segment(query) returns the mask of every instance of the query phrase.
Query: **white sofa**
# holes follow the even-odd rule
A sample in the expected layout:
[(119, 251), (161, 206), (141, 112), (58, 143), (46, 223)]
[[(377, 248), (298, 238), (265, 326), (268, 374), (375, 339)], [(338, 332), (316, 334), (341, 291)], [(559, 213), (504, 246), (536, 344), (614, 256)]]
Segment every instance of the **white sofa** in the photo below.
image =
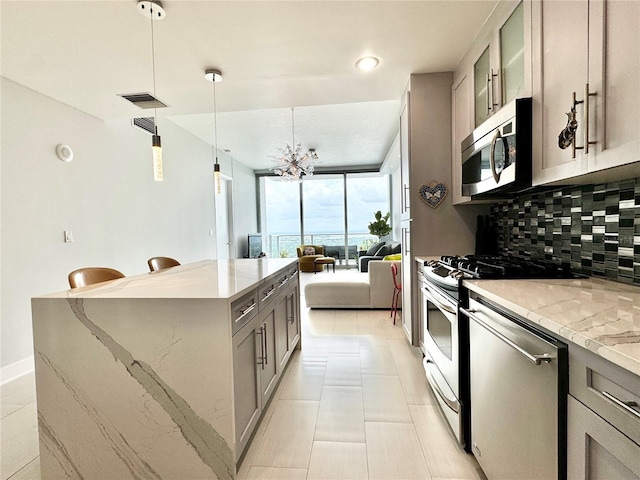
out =
[(314, 275), (307, 283), (304, 290), (307, 307), (316, 308), (390, 309), (394, 287), (390, 264), (395, 263), (398, 268), (398, 280), (400, 284), (401, 272), (401, 261), (371, 260), (369, 264), (369, 272), (363, 273), (354, 271), (331, 274)]

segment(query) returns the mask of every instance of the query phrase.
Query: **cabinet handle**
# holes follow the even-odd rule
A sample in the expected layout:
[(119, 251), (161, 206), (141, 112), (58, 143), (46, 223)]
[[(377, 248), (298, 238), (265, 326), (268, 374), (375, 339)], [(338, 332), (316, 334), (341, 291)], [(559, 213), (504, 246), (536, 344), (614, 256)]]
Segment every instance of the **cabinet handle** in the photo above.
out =
[(258, 361), (258, 365), (261, 365), (261, 369), (264, 370), (264, 342), (263, 340), (264, 336), (263, 331), (263, 327), (261, 326), (259, 330), (256, 333), (256, 335), (260, 335), (260, 345), (261, 349), (260, 354)]
[(263, 338), (264, 342), (264, 365), (268, 365), (268, 353), (267, 332), (267, 325), (268, 324), (264, 323), (262, 328), (264, 329), (264, 334)]
[(404, 203), (404, 210), (406, 211), (410, 209), (410, 205), (408, 200), (407, 199), (407, 192), (408, 192), (410, 188), (408, 185), (404, 185), (403, 197)]
[(499, 105), (495, 102), (495, 98), (493, 90), (494, 77), (498, 77), (498, 73), (494, 73), (492, 68), (489, 73), (486, 74), (486, 112), (487, 116), (493, 111), (495, 106), (496, 107)]
[(294, 305), (293, 300), (293, 294), (292, 294), (287, 298), (288, 306), (288, 319), (289, 323), (293, 324), (293, 309)]
[(288, 277), (286, 277), (279, 283), (279, 287), (281, 287), (285, 285), (288, 281)]
[(491, 71), (491, 87), (490, 91), (491, 97), (491, 101), (492, 111), (496, 111), (495, 107), (499, 107), (499, 103), (496, 103), (495, 100), (494, 88), (495, 78), (497, 78), (499, 74), (499, 69), (495, 74), (492, 68)]
[(589, 120), (590, 104), (589, 97), (596, 96), (597, 94), (596, 92), (590, 93), (589, 88), (588, 82), (585, 86), (585, 98), (584, 102), (585, 104), (584, 108), (585, 114), (585, 153), (588, 154), (589, 152), (589, 145), (594, 145), (598, 142), (589, 140), (590, 118)]
[(270, 290), (266, 293), (264, 295), (262, 299), (262, 301), (264, 301), (270, 297), (275, 291), (275, 286), (272, 286)]
[(590, 111), (589, 104), (590, 106), (589, 97), (596, 96), (597, 92), (589, 93), (589, 83), (585, 84), (584, 96), (584, 100), (576, 100), (576, 92), (573, 92), (573, 105), (575, 110), (575, 105), (584, 104), (583, 112), (584, 112), (585, 137), (583, 146), (576, 146), (575, 136), (572, 143), (572, 158), (576, 158), (576, 150), (585, 150), (585, 154), (589, 154), (589, 145), (594, 145), (598, 142), (589, 140), (589, 123)]
[(638, 418), (640, 418), (640, 412), (632, 407), (638, 407), (637, 402), (633, 401), (625, 402), (620, 400), (608, 392), (606, 391), (601, 391), (602, 395), (607, 399), (621, 408), (627, 412), (633, 415)]
[(488, 117), (491, 111), (490, 103), (491, 103), (489, 96), (490, 84), (490, 75), (488, 72), (485, 77), (486, 89), (486, 96), (485, 94), (486, 100), (486, 114)]
[(236, 318), (236, 322), (240, 321), (241, 319), (253, 310), (255, 309), (256, 305), (256, 304), (254, 301), (253, 303), (249, 305), (242, 310), (240, 310), (240, 316)]

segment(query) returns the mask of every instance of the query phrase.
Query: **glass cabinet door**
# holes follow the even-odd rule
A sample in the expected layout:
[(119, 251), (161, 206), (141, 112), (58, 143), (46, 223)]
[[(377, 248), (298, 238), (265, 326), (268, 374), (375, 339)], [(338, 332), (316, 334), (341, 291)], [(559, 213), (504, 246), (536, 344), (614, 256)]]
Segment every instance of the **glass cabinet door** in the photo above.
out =
[(475, 114), (475, 125), (476, 127), (483, 123), (489, 117), (490, 111), (489, 104), (489, 100), (490, 60), (490, 49), (488, 46), (474, 65), (474, 80)]
[(521, 95), (524, 90), (524, 33), (523, 10), (523, 5), (521, 2), (500, 30), (501, 71), (503, 76), (502, 81), (502, 104), (505, 104)]

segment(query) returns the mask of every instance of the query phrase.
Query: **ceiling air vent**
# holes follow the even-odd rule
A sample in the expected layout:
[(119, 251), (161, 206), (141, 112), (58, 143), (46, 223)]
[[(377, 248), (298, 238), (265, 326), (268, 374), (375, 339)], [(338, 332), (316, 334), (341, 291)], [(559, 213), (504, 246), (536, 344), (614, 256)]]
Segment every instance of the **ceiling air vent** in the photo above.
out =
[(137, 93), (135, 94), (119, 94), (119, 95), (132, 103), (140, 108), (146, 109), (153, 108), (163, 108), (168, 106), (166, 104), (149, 93)]
[(132, 118), (132, 126), (152, 135), (155, 133), (155, 126), (154, 117), (138, 117), (136, 118)]

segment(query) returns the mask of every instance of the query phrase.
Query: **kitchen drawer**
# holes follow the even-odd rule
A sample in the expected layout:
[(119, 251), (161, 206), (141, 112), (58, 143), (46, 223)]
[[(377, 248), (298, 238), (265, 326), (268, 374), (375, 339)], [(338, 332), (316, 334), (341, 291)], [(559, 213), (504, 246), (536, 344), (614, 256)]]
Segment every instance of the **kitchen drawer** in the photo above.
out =
[(271, 301), (275, 299), (277, 290), (278, 283), (278, 277), (271, 277), (266, 280), (263, 284), (258, 287), (259, 309), (261, 310), (267, 306)]
[(568, 429), (567, 476), (568, 480), (601, 480), (624, 479), (640, 479), (640, 446), (635, 443), (578, 401), (569, 395), (568, 400)]
[(258, 291), (255, 289), (232, 302), (231, 307), (232, 335), (234, 335), (248, 322), (258, 313)]
[(570, 379), (569, 384), (570, 394), (576, 398), (612, 425), (630, 438), (636, 443), (640, 445), (640, 377), (609, 362), (594, 354), (576, 346), (572, 346), (569, 350), (569, 359)]

